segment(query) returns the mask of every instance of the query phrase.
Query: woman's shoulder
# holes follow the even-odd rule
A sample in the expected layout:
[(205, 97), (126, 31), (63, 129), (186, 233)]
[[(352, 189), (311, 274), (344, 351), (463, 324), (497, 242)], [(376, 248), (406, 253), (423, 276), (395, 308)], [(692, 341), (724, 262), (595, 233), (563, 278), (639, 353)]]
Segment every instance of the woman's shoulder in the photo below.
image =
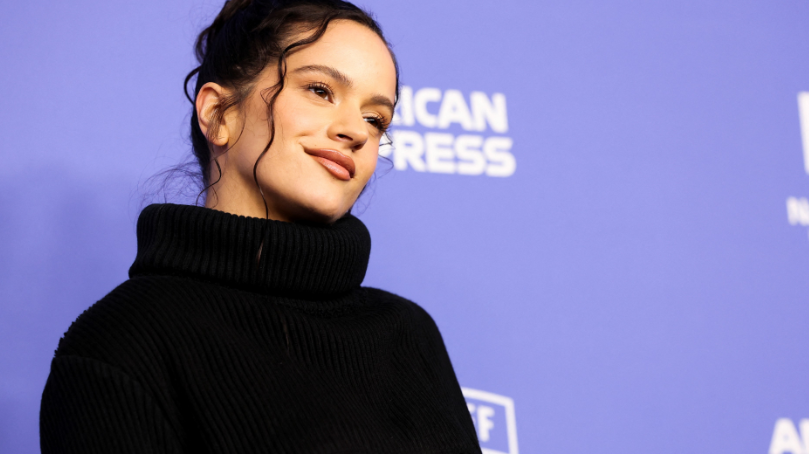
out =
[(450, 377), (457, 384), (443, 337), (433, 317), (420, 305), (406, 298), (384, 290), (374, 288), (364, 287), (368, 292), (369, 299), (378, 304), (387, 304), (389, 309), (395, 310), (401, 316), (396, 318), (396, 322), (388, 325), (390, 335), (400, 342), (394, 350), (399, 354), (406, 354), (406, 352), (419, 351), (419, 355), (411, 357), (420, 359), (424, 362), (419, 366), (431, 370), (440, 369), (439, 376)]
[(172, 296), (172, 288), (176, 289), (183, 284), (181, 279), (159, 276), (144, 276), (126, 280), (102, 298), (83, 311), (72, 323), (59, 341), (55, 356), (77, 356), (114, 364), (133, 356), (143, 356), (156, 353), (148, 350), (159, 348), (165, 333), (177, 329), (173, 326), (181, 309), (177, 306), (182, 300)]
[(387, 304), (395, 306), (402, 309), (426, 313), (423, 308), (413, 301), (407, 298), (392, 292), (373, 287), (361, 287), (365, 291), (369, 301), (379, 304)]
[[(143, 411), (144, 418), (152, 418), (155, 425), (160, 424), (158, 418), (175, 418), (165, 403), (170, 401), (171, 388), (172, 360), (181, 350), (183, 331), (180, 325), (172, 321), (172, 312), (176, 313), (166, 277), (136, 277), (123, 282), (102, 298), (83, 311), (71, 324), (59, 342), (53, 358), (47, 383), (43, 394), (41, 411), (50, 426), (47, 431), (55, 430), (53, 424), (72, 424), (68, 420), (76, 415), (94, 411), (105, 418), (128, 418)], [(95, 421), (110, 427), (114, 420)], [(82, 421), (82, 429), (92, 428)], [(175, 419), (170, 423), (177, 427)]]
[(417, 327), (438, 333), (438, 328), (434, 320), (427, 310), (415, 302), (409, 299), (388, 291), (371, 287), (362, 287), (367, 293), (369, 300), (376, 304), (386, 305), (393, 310), (399, 311), (403, 316), (408, 318)]

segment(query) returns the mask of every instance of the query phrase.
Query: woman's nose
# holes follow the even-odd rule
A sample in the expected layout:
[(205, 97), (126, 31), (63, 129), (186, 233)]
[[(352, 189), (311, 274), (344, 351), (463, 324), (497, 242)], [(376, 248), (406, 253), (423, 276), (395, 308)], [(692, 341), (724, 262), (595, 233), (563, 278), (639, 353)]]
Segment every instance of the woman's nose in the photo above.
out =
[(369, 138), (368, 128), (368, 124), (359, 112), (340, 112), (333, 121), (330, 130), (330, 135), (332, 139), (342, 143), (351, 148), (351, 152), (362, 148)]

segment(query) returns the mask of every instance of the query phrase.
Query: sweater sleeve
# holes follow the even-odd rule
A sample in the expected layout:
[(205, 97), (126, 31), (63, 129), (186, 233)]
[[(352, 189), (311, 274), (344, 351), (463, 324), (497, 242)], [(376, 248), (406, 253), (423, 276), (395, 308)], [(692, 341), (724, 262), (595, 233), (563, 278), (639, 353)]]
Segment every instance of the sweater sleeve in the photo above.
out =
[(159, 407), (142, 386), (122, 371), (108, 364), (92, 359), (74, 356), (57, 356), (52, 362), (50, 374), (43, 392), (40, 413), (40, 444), (42, 454), (57, 453), (182, 453), (182, 447)]
[(432, 372), (434, 380), (447, 397), (446, 401), (450, 412), (457, 416), (459, 422), (471, 440), (475, 440), (476, 446), (478, 442), (475, 428), (464, 398), (463, 394), (440, 331), (433, 318), (423, 309), (418, 306), (418, 313), (419, 325), (423, 328), (422, 344), (428, 363), (434, 368)]

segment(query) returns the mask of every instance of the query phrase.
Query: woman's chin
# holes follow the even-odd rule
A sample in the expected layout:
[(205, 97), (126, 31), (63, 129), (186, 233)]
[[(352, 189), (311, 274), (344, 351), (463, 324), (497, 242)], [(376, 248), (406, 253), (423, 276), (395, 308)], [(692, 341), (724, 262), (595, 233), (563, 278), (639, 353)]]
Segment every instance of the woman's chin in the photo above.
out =
[(321, 224), (329, 224), (333, 223), (345, 215), (350, 209), (352, 205), (342, 199), (330, 200), (317, 199), (299, 205), (297, 210), (288, 217), (297, 222), (305, 222)]
[(330, 177), (325, 181), (311, 178), (307, 179), (302, 178), (295, 182), (294, 187), (290, 188), (283, 192), (269, 184), (264, 187), (264, 193), (271, 205), (271, 211), (277, 211), (280, 217), (293, 222), (303, 222), (325, 224), (331, 224), (345, 215), (351, 208), (356, 200), (359, 191), (355, 191), (345, 186), (345, 183), (335, 184), (334, 179)]

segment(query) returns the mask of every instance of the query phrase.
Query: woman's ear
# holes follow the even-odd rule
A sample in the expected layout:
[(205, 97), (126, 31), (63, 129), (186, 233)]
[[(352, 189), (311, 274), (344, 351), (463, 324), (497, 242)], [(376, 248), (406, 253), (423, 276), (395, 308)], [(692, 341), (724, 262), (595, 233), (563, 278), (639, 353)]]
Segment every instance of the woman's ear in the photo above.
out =
[(226, 146), (229, 141), (229, 130), (225, 122), (225, 116), (219, 111), (223, 98), (228, 95), (223, 87), (213, 82), (208, 82), (201, 87), (197, 95), (195, 104), (199, 126), (202, 132), (208, 139), (211, 144), (219, 146)]

